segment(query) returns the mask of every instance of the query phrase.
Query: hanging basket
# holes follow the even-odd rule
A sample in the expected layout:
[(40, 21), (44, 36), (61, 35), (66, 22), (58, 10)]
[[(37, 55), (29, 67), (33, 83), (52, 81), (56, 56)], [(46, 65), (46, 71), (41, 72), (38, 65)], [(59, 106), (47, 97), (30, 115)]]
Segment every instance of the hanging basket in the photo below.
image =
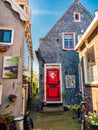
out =
[(8, 97), (10, 102), (15, 102), (17, 98), (18, 97), (14, 94), (10, 94), (9, 97)]

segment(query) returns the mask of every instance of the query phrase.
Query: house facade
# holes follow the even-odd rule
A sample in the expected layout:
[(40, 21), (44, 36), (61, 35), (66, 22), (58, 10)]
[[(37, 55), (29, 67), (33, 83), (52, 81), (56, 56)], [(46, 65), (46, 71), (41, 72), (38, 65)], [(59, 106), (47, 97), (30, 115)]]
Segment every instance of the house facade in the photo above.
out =
[(79, 89), (79, 81), (78, 68), (79, 58), (78, 54), (74, 49), (78, 41), (78, 34), (80, 34), (84, 32), (85, 31), (92, 20), (92, 16), (91, 15), (78, 0), (74, 0), (72, 4), (64, 14), (58, 21), (45, 37), (40, 39), (40, 45), (36, 53), (39, 63), (39, 73), (40, 75), (39, 80), (40, 80), (39, 84), (40, 88), (39, 87), (40, 95), (40, 101), (52, 104), (59, 103), (63, 104), (63, 100), (62, 96), (65, 92), (66, 94), (66, 104), (69, 105), (81, 102), (80, 101), (81, 99), (80, 95), (78, 98), (77, 94), (80, 90)]
[[(28, 86), (26, 86), (24, 82), (25, 82), (23, 78), (25, 74), (25, 78), (31, 78), (31, 68), (33, 60), (32, 40), (31, 37), (31, 30), (30, 19), (29, 14), (24, 11), (21, 7), (17, 1), (7, 0), (1, 0), (0, 3), (0, 18), (1, 16), (0, 23), (0, 65), (1, 63), (0, 70), (0, 113), (4, 114), (6, 113), (10, 113), (15, 116), (18, 116), (25, 113), (26, 108), (27, 104), (28, 94)], [(17, 98), (15, 102), (10, 102), (9, 99), (9, 95), (13, 95), (12, 94), (17, 96)], [(27, 67), (27, 71), (26, 69), (23, 69)], [(26, 59), (26, 55), (27, 57), (27, 62)], [(28, 0), (24, 0), (26, 1)], [(28, 58), (29, 56), (29, 60)]]
[(82, 69), (82, 81), (83, 87), (82, 91), (84, 99), (87, 103), (89, 110), (94, 110), (98, 111), (98, 95), (97, 97), (98, 91), (98, 10), (96, 10), (95, 13), (95, 18), (94, 18), (84, 34), (83, 35), (75, 48), (79, 54), (80, 60), (80, 65)]

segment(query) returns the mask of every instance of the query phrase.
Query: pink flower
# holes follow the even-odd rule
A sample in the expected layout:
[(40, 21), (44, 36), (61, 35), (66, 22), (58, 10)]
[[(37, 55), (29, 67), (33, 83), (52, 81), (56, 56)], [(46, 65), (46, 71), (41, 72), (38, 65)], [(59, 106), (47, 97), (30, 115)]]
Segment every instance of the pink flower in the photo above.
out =
[(87, 118), (84, 120), (88, 123), (90, 123), (91, 122), (89, 118)]

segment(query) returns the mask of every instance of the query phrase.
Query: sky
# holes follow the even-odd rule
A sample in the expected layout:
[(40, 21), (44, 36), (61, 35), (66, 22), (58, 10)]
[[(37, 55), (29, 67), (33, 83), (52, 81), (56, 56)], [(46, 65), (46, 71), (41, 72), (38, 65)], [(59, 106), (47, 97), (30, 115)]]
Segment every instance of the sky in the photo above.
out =
[[(39, 39), (44, 37), (52, 28), (56, 23), (62, 16), (67, 10), (71, 5), (73, 2), (73, 0), (29, 0), (29, 6), (31, 10), (31, 22), (32, 40), (33, 44), (34, 58), (34, 63), (33, 68), (34, 66), (33, 70), (36, 71), (38, 71), (38, 62), (35, 54), (35, 50), (37, 50), (39, 46)], [(98, 10), (98, 0), (79, 0), (80, 3), (94, 16), (95, 16), (94, 12), (97, 8)]]

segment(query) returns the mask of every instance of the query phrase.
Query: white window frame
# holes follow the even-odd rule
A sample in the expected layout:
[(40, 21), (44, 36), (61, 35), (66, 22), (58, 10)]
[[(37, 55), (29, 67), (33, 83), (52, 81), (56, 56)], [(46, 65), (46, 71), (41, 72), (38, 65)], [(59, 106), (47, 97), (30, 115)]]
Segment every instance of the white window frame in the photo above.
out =
[[(62, 35), (62, 45), (63, 43), (62, 47), (63, 45), (63, 50), (74, 50), (75, 44), (75, 33), (73, 32), (63, 32)], [(64, 36), (68, 34), (71, 35), (73, 35), (73, 47), (65, 47), (64, 44)]]
[[(97, 75), (97, 71), (93, 71), (95, 70), (91, 71), (90, 75), (92, 76), (92, 74), (94, 79), (91, 78), (91, 80), (89, 79), (88, 74), (88, 70), (87, 65), (88, 67), (87, 63), (88, 65), (87, 61), (88, 63), (87, 58), (87, 51), (84, 55), (84, 71), (85, 79), (85, 83), (89, 84), (93, 83), (97, 83), (98, 82), (96, 76), (97, 78), (98, 73)], [(96, 59), (95, 61), (95, 65), (92, 67), (96, 67), (94, 68), (97, 69), (96, 63)], [(94, 54), (95, 56), (95, 52), (94, 50)], [(93, 64), (93, 62), (90, 63)], [(88, 51), (89, 51), (89, 50), (88, 49)]]
[[(74, 18), (74, 22), (80, 22), (81, 21), (80, 14), (79, 12), (74, 12)], [(75, 19), (77, 18), (75, 16), (78, 15), (79, 19)]]
[(7, 45), (8, 46), (13, 45), (14, 33), (14, 29), (13, 28), (5, 27), (0, 27), (0, 30), (11, 30), (12, 32), (11, 38), (11, 42), (0, 42), (0, 45)]

